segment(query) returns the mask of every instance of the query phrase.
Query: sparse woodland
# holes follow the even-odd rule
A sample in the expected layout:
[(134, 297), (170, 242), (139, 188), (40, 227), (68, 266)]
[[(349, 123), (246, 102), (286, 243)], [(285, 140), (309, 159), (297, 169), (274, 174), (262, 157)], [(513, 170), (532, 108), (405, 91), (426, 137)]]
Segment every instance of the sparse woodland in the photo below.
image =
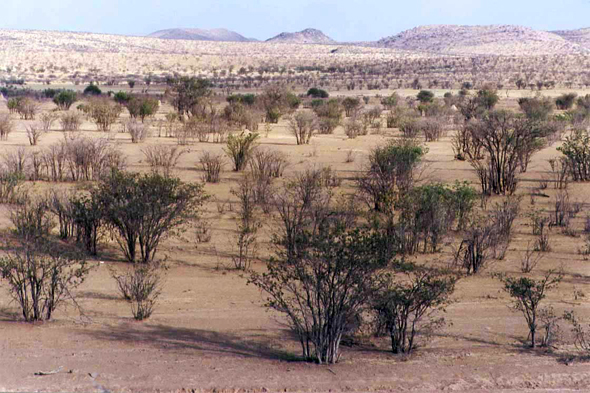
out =
[[(178, 292), (186, 276), (220, 280), (245, 299), (220, 311), (237, 324), (244, 306), (258, 318), (259, 328), (274, 331), (269, 357), (321, 364), (354, 364), (370, 350), (406, 360), (445, 348), (467, 348), (479, 341), (519, 351), (513, 356), (545, 355), (568, 359), (588, 357), (587, 262), (590, 251), (590, 209), (587, 182), (590, 178), (590, 96), (578, 90), (590, 87), (589, 57), (524, 57), (406, 56), (380, 48), (351, 47), (325, 62), (324, 46), (312, 48), (313, 62), (295, 55), (288, 63), (271, 63), (261, 48), (251, 58), (261, 64), (238, 66), (242, 50), (227, 43), (217, 46), (235, 51), (214, 68), (204, 69), (187, 63), (155, 62), (160, 69), (115, 70), (107, 55), (102, 69), (77, 62), (78, 70), (54, 63), (42, 71), (23, 54), (11, 61), (28, 67), (0, 66), (5, 101), (0, 109), (0, 201), (2, 205), (3, 255), (0, 259), (2, 303), (26, 322), (109, 318), (110, 324), (131, 316), (148, 327), (181, 317), (188, 298), (194, 311), (202, 305), (189, 292), (202, 290), (197, 286)], [(97, 311), (98, 299), (87, 300), (98, 276), (118, 311)], [(262, 351), (232, 341), (232, 350), (256, 358)], [(480, 302), (491, 322), (468, 319)], [(206, 295), (223, 299), (225, 286), (207, 285)], [(195, 347), (202, 341), (225, 348), (224, 338), (193, 338)], [(74, 83), (70, 88), (51, 88), (56, 80)], [(255, 348), (266, 348), (268, 337), (262, 334)], [(459, 330), (472, 324), (468, 339)], [(510, 328), (503, 329), (502, 318), (510, 319)], [(207, 309), (218, 307), (207, 296)], [(27, 86), (43, 82), (48, 85), (34, 89)]]

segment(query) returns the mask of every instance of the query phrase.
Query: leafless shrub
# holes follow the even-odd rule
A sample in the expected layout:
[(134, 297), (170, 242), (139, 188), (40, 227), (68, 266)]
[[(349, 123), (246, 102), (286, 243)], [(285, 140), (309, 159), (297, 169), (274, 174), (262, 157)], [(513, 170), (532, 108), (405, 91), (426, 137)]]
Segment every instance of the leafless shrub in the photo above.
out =
[(114, 169), (122, 170), (126, 167), (126, 162), (125, 158), (119, 150), (112, 146), (104, 139), (81, 137), (74, 137), (63, 142), (66, 155), (65, 158), (66, 170), (69, 172), (70, 180), (75, 181), (94, 181), (99, 180), (109, 174)]
[(69, 257), (61, 255), (44, 255), (40, 253), (31, 246), (26, 246), (22, 249), (16, 250), (11, 252), (0, 260), (0, 272), (9, 285), (11, 295), (21, 308), (22, 314), (26, 321), (50, 320), (54, 311), (67, 299), (75, 301), (72, 295), (73, 290), (82, 284), (89, 271), (88, 267), (84, 260)]
[(564, 158), (560, 158), (556, 159), (552, 159), (548, 160), (550, 165), (554, 188), (559, 190), (563, 190), (567, 189), (569, 181), (569, 168), (567, 162)]
[(114, 270), (110, 273), (117, 283), (120, 292), (123, 297), (131, 303), (132, 313), (136, 320), (143, 320), (149, 318), (153, 312), (154, 307), (158, 298), (161, 293), (162, 277), (162, 267), (161, 263), (154, 262), (149, 264), (144, 264), (136, 263), (124, 274), (117, 274)]
[(62, 131), (66, 132), (67, 131), (79, 131), (82, 121), (81, 117), (78, 113), (74, 112), (64, 112), (59, 118), (60, 123)]
[(149, 126), (143, 123), (138, 122), (133, 120), (126, 123), (126, 129), (129, 134), (131, 138), (132, 143), (137, 143), (144, 142), (148, 138), (149, 134)]
[(530, 273), (536, 267), (543, 257), (543, 255), (534, 250), (531, 246), (530, 242), (529, 242), (525, 251), (521, 255), (521, 272), (526, 273)]
[(23, 147), (19, 147), (18, 149), (7, 152), (2, 155), (4, 165), (7, 169), (9, 173), (13, 173), (18, 175), (25, 179), (29, 176), (29, 153)]
[(344, 126), (344, 130), (346, 135), (351, 139), (353, 139), (362, 134), (363, 130), (363, 126), (358, 120), (356, 116), (354, 116), (345, 121)]
[(39, 125), (35, 124), (34, 124), (26, 126), (26, 131), (27, 137), (31, 146), (36, 146), (41, 137), (45, 132)]
[(237, 230), (238, 234), (236, 239), (237, 249), (237, 254), (232, 258), (235, 268), (241, 270), (249, 270), (252, 262), (256, 258), (257, 250), (257, 233), (262, 224), (256, 214), (256, 191), (253, 183), (247, 176), (240, 181), (237, 189), (232, 189), (231, 193), (239, 199), (239, 220), (237, 226)]
[(282, 177), (285, 170), (289, 164), (286, 155), (278, 151), (268, 150), (257, 148), (253, 153), (249, 165), (252, 173), (258, 173), (268, 177), (277, 178)]
[(213, 154), (207, 151), (202, 153), (199, 159), (202, 168), (205, 173), (203, 177), (203, 181), (210, 183), (218, 183), (220, 180), (220, 175), (223, 169), (225, 162), (224, 158), (222, 154)]
[(352, 149), (347, 151), (346, 156), (345, 163), (351, 163), (355, 161), (355, 155), (353, 150)]
[(412, 139), (416, 138), (420, 132), (421, 129), (418, 121), (413, 119), (407, 119), (402, 123), (401, 123), (399, 127), (403, 137), (405, 138)]
[(41, 127), (44, 132), (49, 132), (54, 124), (58, 117), (54, 112), (45, 112), (40, 115), (39, 120)]
[(418, 125), (424, 135), (426, 142), (430, 142), (437, 141), (444, 135), (445, 131), (443, 120), (439, 118), (426, 118), (419, 121)]
[(11, 118), (9, 114), (0, 114), (0, 140), (7, 140), (9, 134), (13, 131), (14, 127), (14, 125)]
[(25, 97), (18, 99), (17, 104), (16, 110), (23, 120), (34, 120), (36, 115), (38, 112), (40, 106), (38, 102), (32, 99)]
[(291, 132), (296, 138), (297, 145), (309, 144), (311, 139), (313, 135), (317, 129), (317, 117), (313, 112), (303, 111), (304, 112), (299, 112), (292, 116), (289, 120), (289, 128)]
[(0, 171), (0, 203), (16, 203), (20, 193), (20, 187), (22, 183), (25, 179), (22, 174), (11, 172), (3, 167)]
[(47, 201), (41, 198), (35, 199), (30, 198), (28, 195), (24, 194), (20, 202), (11, 206), (10, 211), (10, 219), (14, 226), (15, 234), (25, 242), (32, 244), (48, 236), (55, 224), (51, 218), (49, 208)]
[(141, 150), (144, 155), (146, 160), (152, 169), (154, 171), (168, 177), (171, 175), (172, 171), (176, 166), (181, 156), (185, 154), (187, 151), (177, 146), (157, 145), (150, 145)]
[(46, 199), (49, 210), (58, 218), (59, 232), (60, 239), (68, 239), (75, 235), (75, 226), (74, 208), (71, 202), (73, 194), (71, 192), (59, 191), (52, 190), (47, 194)]

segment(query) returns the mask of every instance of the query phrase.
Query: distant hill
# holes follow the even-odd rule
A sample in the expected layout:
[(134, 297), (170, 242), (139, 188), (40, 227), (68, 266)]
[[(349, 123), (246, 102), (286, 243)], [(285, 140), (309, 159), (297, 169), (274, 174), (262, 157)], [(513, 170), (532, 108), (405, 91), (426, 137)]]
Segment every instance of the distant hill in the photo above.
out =
[(566, 40), (584, 47), (590, 49), (590, 28), (581, 28), (583, 29), (571, 30), (553, 31), (552, 33), (560, 36)]
[(559, 54), (588, 53), (587, 48), (565, 39), (561, 36), (550, 32), (538, 31), (525, 27), (509, 25), (474, 26), (444, 25), (429, 25), (415, 28), (390, 37), (383, 38), (377, 42), (378, 46), (397, 49), (449, 54), (522, 55)]
[(307, 44), (332, 44), (337, 42), (325, 35), (322, 31), (315, 29), (306, 29), (299, 32), (292, 33), (284, 32), (274, 37), (267, 40), (266, 42), (286, 43)]
[(208, 30), (204, 29), (177, 28), (173, 29), (160, 30), (151, 34), (147, 37), (164, 39), (185, 40), (212, 41), (243, 42), (257, 41), (256, 40), (247, 38), (235, 32), (224, 29), (212, 29)]

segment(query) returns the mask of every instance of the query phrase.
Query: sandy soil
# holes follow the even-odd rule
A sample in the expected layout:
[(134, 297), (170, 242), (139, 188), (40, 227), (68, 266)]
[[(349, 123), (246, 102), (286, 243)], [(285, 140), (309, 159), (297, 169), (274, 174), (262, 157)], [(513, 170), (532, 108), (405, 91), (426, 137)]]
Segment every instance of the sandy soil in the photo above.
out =
[[(4, 282), (0, 286), (0, 391), (142, 392), (171, 391), (461, 391), (469, 392), (586, 391), (590, 388), (590, 366), (585, 362), (565, 360), (573, 348), (565, 346), (555, 351), (527, 349), (523, 343), (528, 333), (522, 316), (508, 309), (509, 300), (488, 273), (496, 271), (518, 274), (521, 254), (533, 237), (525, 213), (532, 208), (528, 194), (548, 172), (547, 159), (558, 156), (555, 145), (535, 155), (529, 170), (523, 177), (518, 193), (524, 195), (521, 215), (507, 257), (493, 265), (483, 274), (460, 281), (452, 304), (447, 311), (448, 326), (411, 357), (399, 357), (389, 353), (387, 340), (365, 341), (344, 347), (342, 361), (333, 366), (319, 366), (298, 361), (299, 348), (280, 316), (265, 310), (261, 293), (230, 267), (235, 233), (235, 212), (218, 213), (215, 200), (232, 200), (229, 191), (241, 175), (225, 171), (221, 184), (204, 187), (214, 198), (206, 206), (205, 218), (211, 222), (213, 238), (209, 243), (195, 245), (193, 233), (187, 233), (180, 239), (170, 239), (163, 244), (161, 254), (168, 256), (169, 266), (162, 295), (152, 318), (142, 323), (132, 320), (129, 305), (120, 299), (108, 268), (125, 269), (116, 249), (111, 245), (102, 248), (102, 258), (92, 262), (94, 268), (77, 295), (85, 314), (81, 318), (73, 307), (59, 310), (52, 321), (34, 325), (21, 322), (16, 305), (9, 300)], [(348, 140), (340, 129), (333, 135), (314, 137), (310, 146), (297, 146), (282, 121), (261, 140), (261, 146), (286, 152), (291, 163), (287, 175), (314, 165), (331, 165), (345, 180), (344, 187), (349, 187), (371, 148), (384, 142), (393, 131)], [(578, 252), (584, 241), (582, 237), (568, 237), (555, 230), (551, 236), (552, 251), (545, 256), (534, 274), (541, 275), (548, 269), (564, 266), (566, 275), (558, 290), (549, 294), (548, 300), (558, 312), (575, 307), (581, 316), (590, 318), (590, 304), (586, 298), (574, 300), (574, 289), (586, 292), (590, 270), (590, 265)], [(438, 142), (428, 144), (428, 177), (437, 181), (476, 180), (468, 164), (453, 160), (449, 136)], [(180, 161), (176, 174), (184, 180), (199, 181), (201, 174), (196, 165), (200, 150), (221, 151), (222, 145), (194, 143)], [(128, 157), (131, 170), (148, 170), (141, 152), (142, 145), (134, 145), (127, 134), (116, 134), (114, 141)], [(18, 128), (0, 148), (4, 152), (27, 144), (24, 121), (18, 121)], [(570, 197), (587, 205), (589, 186), (584, 183), (570, 186)], [(421, 262), (443, 262), (451, 260), (451, 247), (447, 246), (441, 254), (418, 257)], [(62, 132), (53, 131), (41, 140), (39, 149), (62, 138)], [(176, 144), (174, 139), (152, 137), (145, 144)], [(535, 208), (549, 209), (552, 198), (536, 198)], [(0, 225), (6, 229), (10, 225), (5, 208), (0, 215)], [(91, 123), (85, 123), (83, 132), (100, 137)], [(575, 228), (581, 232), (585, 212), (575, 218)], [(348, 150), (354, 150), (355, 162), (344, 163)], [(36, 372), (61, 369), (59, 373), (37, 377)], [(30, 186), (42, 189), (55, 185), (38, 183)], [(551, 196), (555, 193), (550, 187), (546, 192)]]

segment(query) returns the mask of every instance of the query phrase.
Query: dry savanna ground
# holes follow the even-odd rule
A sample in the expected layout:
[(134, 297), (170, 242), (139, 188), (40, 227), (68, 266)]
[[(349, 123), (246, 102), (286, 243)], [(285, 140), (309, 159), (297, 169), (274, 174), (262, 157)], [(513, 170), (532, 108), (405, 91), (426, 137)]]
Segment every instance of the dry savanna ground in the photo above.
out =
[[(264, 295), (232, 268), (231, 256), (235, 251), (237, 201), (230, 192), (242, 175), (226, 169), (219, 184), (205, 184), (205, 189), (212, 197), (205, 205), (204, 218), (211, 224), (212, 239), (207, 243), (196, 243), (194, 228), (163, 243), (159, 256), (166, 256), (168, 265), (162, 293), (152, 318), (138, 323), (132, 317), (128, 303), (121, 299), (108, 268), (126, 269), (115, 243), (106, 238), (87, 281), (74, 293), (85, 314), (81, 317), (73, 306), (60, 309), (49, 323), (28, 324), (21, 321), (17, 305), (9, 298), (5, 282), (0, 284), (0, 391), (77, 391), (81, 392), (224, 391), (506, 391), (510, 392), (587, 390), (590, 385), (590, 368), (582, 359), (568, 360), (576, 350), (568, 342), (568, 327), (564, 325), (564, 344), (553, 350), (526, 348), (527, 329), (522, 315), (509, 308), (510, 302), (499, 281), (491, 278), (489, 272), (520, 274), (520, 257), (533, 237), (526, 213), (534, 208), (549, 211), (555, 192), (551, 186), (531, 205), (530, 193), (548, 174), (548, 159), (558, 156), (557, 143), (536, 154), (516, 193), (523, 196), (520, 215), (506, 257), (480, 274), (460, 280), (445, 317), (449, 323), (409, 356), (392, 355), (387, 340), (365, 339), (345, 345), (340, 363), (324, 367), (297, 360), (301, 349), (280, 315), (263, 308)], [(349, 140), (340, 126), (333, 135), (315, 135), (310, 145), (297, 146), (284, 120), (269, 128), (261, 127), (260, 147), (287, 153), (290, 163), (285, 178), (310, 167), (331, 166), (343, 180), (341, 192), (355, 192), (354, 179), (363, 166), (371, 150), (399, 132), (393, 129)], [(590, 304), (585, 296), (590, 275), (590, 263), (578, 251), (584, 244), (583, 236), (568, 237), (556, 229), (551, 234), (551, 248), (532, 275), (540, 278), (547, 270), (563, 267), (565, 274), (562, 284), (546, 300), (558, 313), (575, 308), (582, 318), (590, 318)], [(468, 163), (454, 160), (449, 134), (437, 142), (429, 143), (424, 181), (452, 182), (464, 179), (477, 187), (477, 178)], [(132, 144), (128, 134), (115, 132), (109, 136), (98, 132), (92, 123), (84, 122), (81, 133), (97, 138), (106, 138), (126, 155), (130, 171), (149, 171), (142, 150), (146, 145), (175, 145), (177, 140), (153, 135), (143, 144)], [(202, 151), (222, 152), (223, 144), (191, 143), (174, 171), (184, 181), (200, 182), (203, 174), (197, 163)], [(64, 137), (61, 131), (53, 130), (42, 138), (37, 147), (29, 147), (24, 127), (30, 122), (16, 119), (18, 129), (0, 144), (2, 154), (22, 147), (30, 151), (46, 147)], [(581, 235), (590, 189), (587, 184), (571, 184), (569, 197), (583, 204), (582, 212), (574, 220), (573, 228)], [(420, 263), (446, 263), (452, 259), (452, 245), (458, 241), (452, 233), (440, 254), (417, 256)], [(263, 227), (260, 255), (269, 255), (271, 225)], [(1, 209), (0, 224), (7, 235), (11, 225), (6, 207)], [(38, 182), (26, 184), (37, 193), (57, 186), (51, 183)], [(165, 104), (158, 112), (159, 119), (172, 108)], [(34, 373), (60, 369), (59, 373), (43, 376)], [(507, 99), (499, 105), (514, 107), (516, 102)], [(263, 270), (263, 263), (256, 262), (254, 269)], [(46, 103), (42, 108), (49, 111), (54, 105)], [(353, 163), (346, 159), (352, 153)]]

